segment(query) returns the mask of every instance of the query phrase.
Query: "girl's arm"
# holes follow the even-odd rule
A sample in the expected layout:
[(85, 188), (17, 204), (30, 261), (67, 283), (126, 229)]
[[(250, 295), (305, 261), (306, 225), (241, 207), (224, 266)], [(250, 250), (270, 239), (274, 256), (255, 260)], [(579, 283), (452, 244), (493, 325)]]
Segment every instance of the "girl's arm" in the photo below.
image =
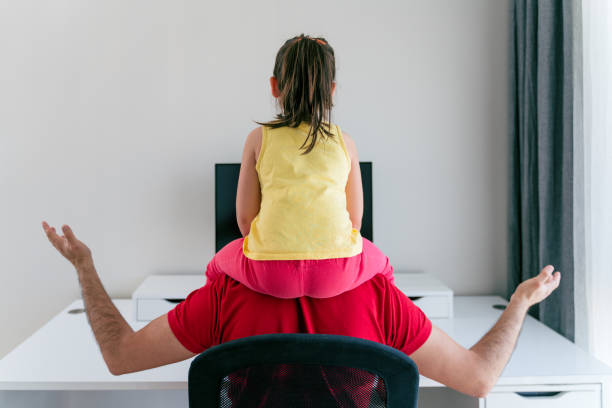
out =
[(238, 183), (236, 201), (236, 208), (237, 222), (243, 237), (249, 234), (251, 223), (258, 213), (260, 208), (261, 198), (260, 186), (257, 173), (255, 167), (261, 146), (262, 136), (262, 129), (259, 127), (251, 132), (248, 136), (245, 143), (242, 159)]
[(346, 187), (347, 210), (348, 210), (352, 224), (355, 229), (360, 230), (361, 226), (364, 206), (363, 201), (363, 189), (358, 154), (355, 144), (351, 137), (342, 131), (345, 145), (351, 161), (351, 168)]

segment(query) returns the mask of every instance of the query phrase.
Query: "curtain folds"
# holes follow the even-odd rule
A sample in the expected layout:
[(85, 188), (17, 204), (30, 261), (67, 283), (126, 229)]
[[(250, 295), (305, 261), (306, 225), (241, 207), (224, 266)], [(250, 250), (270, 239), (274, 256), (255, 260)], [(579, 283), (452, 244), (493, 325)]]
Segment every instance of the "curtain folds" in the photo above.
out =
[(575, 251), (581, 245), (575, 241), (574, 138), (580, 136), (575, 125), (580, 110), (574, 90), (582, 88), (576, 82), (575, 64), (580, 46), (576, 24), (580, 25), (582, 19), (576, 18), (576, 0), (513, 0), (510, 69), (510, 152), (508, 227), (508, 290), (511, 294), (520, 282), (537, 274), (544, 265), (551, 264), (562, 273), (561, 285), (548, 299), (530, 311), (538, 319), (571, 340), (575, 334), (574, 303), (574, 276), (580, 268)]

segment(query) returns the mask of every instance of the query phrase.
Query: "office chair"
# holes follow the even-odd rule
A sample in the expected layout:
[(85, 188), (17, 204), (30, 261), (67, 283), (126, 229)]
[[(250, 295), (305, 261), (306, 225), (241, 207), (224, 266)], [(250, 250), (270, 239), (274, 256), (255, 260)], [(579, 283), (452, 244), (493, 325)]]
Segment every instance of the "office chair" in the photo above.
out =
[(417, 407), (419, 376), (415, 363), (403, 353), (390, 347), (370, 341), (346, 336), (315, 334), (269, 334), (235, 340), (213, 347), (196, 357), (191, 364), (188, 377), (189, 408), (212, 407), (229, 408), (252, 407), (281, 407), (302, 408), (310, 407), (375, 408), (380, 407), (399, 408)]

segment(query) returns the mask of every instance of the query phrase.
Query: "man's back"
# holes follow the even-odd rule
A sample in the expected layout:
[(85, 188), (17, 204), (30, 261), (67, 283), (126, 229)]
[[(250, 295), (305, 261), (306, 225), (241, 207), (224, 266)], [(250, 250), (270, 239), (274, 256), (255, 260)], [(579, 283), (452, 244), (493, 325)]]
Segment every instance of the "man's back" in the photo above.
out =
[(333, 298), (319, 299), (304, 297), (293, 299), (281, 299), (256, 293), (228, 277), (223, 277), (191, 293), (186, 300), (168, 314), (169, 325), (178, 340), (191, 352), (198, 353), (217, 344), (248, 336), (272, 333), (315, 333), (353, 336), (385, 344), (410, 354), (421, 346), (431, 334), (431, 322), (410, 300), (385, 278), (379, 275), (358, 287)]

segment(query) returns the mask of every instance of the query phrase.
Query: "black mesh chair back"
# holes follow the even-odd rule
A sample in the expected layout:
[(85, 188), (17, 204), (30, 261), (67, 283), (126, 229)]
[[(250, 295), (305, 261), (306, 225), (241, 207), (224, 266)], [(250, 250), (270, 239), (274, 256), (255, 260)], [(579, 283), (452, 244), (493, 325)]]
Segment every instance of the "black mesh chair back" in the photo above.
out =
[(321, 408), (330, 407), (355, 408), (401, 407), (408, 408), (417, 406), (419, 375), (415, 363), (405, 354), (390, 347), (370, 341), (344, 336), (313, 334), (272, 334), (249, 337), (229, 342), (213, 347), (196, 357), (191, 364), (188, 380), (189, 408), (218, 407), (223, 408), (262, 407)]

